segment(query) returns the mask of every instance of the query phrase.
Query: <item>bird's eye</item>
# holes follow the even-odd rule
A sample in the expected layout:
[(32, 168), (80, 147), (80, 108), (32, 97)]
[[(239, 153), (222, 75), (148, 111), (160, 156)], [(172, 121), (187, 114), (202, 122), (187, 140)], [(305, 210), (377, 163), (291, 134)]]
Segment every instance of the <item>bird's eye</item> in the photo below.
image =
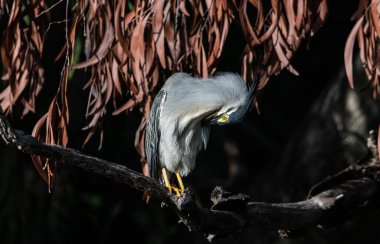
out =
[(228, 121), (229, 119), (229, 115), (225, 113), (224, 113), (221, 115), (220, 116), (217, 121), (219, 123), (224, 123)]

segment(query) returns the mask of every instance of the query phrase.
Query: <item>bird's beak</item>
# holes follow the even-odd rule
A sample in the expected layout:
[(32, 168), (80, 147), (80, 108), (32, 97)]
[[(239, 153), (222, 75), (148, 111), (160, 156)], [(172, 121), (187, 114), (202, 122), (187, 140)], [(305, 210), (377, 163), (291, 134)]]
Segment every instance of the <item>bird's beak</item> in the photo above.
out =
[(217, 120), (218, 124), (222, 124), (228, 122), (229, 118), (229, 115), (225, 113), (222, 114), (222, 116), (221, 114)]
[(217, 114), (213, 113), (207, 116), (203, 119), (203, 123), (208, 124), (215, 124), (217, 120), (218, 117)]
[(214, 113), (208, 116), (204, 119), (204, 123), (211, 124), (223, 124), (229, 121), (229, 117), (230, 116), (224, 113), (219, 115)]

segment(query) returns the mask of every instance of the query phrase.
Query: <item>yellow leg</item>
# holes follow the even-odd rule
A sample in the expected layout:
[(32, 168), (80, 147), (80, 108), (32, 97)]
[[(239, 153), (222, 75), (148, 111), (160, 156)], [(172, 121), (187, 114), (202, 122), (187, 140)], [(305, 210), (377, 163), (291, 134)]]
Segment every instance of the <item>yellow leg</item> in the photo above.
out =
[(170, 184), (166, 170), (166, 169), (164, 166), (162, 169), (162, 173), (166, 188), (167, 187), (170, 193), (171, 191), (172, 193), (172, 186)]
[(182, 190), (178, 189), (178, 188), (171, 185), (169, 180), (167, 172), (165, 167), (162, 168), (162, 173), (166, 188), (167, 187), (170, 193), (173, 189), (178, 197), (180, 196), (180, 192), (184, 192)]
[(177, 172), (176, 174), (178, 181), (178, 183), (180, 187), (180, 189), (179, 189), (176, 187), (171, 185), (169, 179), (168, 174), (165, 167), (163, 167), (162, 170), (162, 176), (163, 176), (166, 188), (168, 188), (169, 192), (172, 192), (172, 190), (174, 191), (177, 196), (178, 197), (182, 195), (180, 194), (186, 190), (184, 189), (181, 176)]
[(179, 184), (180, 190), (181, 193), (185, 191), (183, 182), (180, 174), (177, 172), (176, 175), (177, 179)]

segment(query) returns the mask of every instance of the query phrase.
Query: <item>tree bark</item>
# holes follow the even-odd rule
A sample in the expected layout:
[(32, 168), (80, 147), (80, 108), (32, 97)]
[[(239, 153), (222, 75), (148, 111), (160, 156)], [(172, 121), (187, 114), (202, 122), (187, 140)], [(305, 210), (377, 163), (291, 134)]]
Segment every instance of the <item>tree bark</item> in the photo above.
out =
[(0, 115), (0, 134), (6, 144), (17, 148), (27, 154), (37, 155), (51, 159), (63, 164), (69, 164), (83, 169), (87, 171), (99, 174), (127, 185), (139, 191), (146, 192), (152, 197), (162, 202), (177, 214), (183, 223), (191, 230), (198, 231), (204, 233), (210, 241), (216, 238), (222, 238), (242, 231), (248, 228), (282, 230), (281, 235), (288, 235), (294, 232), (299, 233), (306, 229), (328, 227), (334, 226), (350, 218), (379, 208), (380, 198), (379, 184), (380, 180), (380, 165), (377, 148), (373, 133), (370, 136), (368, 145), (371, 154), (364, 158), (360, 165), (349, 167), (317, 184), (312, 188), (306, 200), (293, 203), (274, 203), (252, 202), (248, 196), (241, 194), (232, 194), (219, 187), (215, 188), (211, 195), (212, 209), (203, 208), (196, 203), (190, 189), (187, 189), (179, 198), (170, 193), (160, 184), (154, 180), (117, 163), (111, 162), (84, 154), (76, 150), (56, 145), (49, 145), (40, 142), (30, 135), (26, 135), (21, 131), (13, 129), (1, 110)]

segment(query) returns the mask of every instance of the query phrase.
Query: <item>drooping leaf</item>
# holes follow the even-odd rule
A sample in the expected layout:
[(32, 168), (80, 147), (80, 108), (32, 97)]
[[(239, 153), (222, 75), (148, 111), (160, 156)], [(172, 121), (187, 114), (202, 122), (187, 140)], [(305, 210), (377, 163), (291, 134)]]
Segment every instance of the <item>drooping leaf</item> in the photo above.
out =
[(359, 29), (363, 21), (363, 18), (360, 18), (355, 25), (350, 34), (346, 42), (344, 54), (345, 68), (349, 83), (352, 89), (354, 87), (353, 70), (352, 60), (353, 56), (353, 51), (356, 37)]

